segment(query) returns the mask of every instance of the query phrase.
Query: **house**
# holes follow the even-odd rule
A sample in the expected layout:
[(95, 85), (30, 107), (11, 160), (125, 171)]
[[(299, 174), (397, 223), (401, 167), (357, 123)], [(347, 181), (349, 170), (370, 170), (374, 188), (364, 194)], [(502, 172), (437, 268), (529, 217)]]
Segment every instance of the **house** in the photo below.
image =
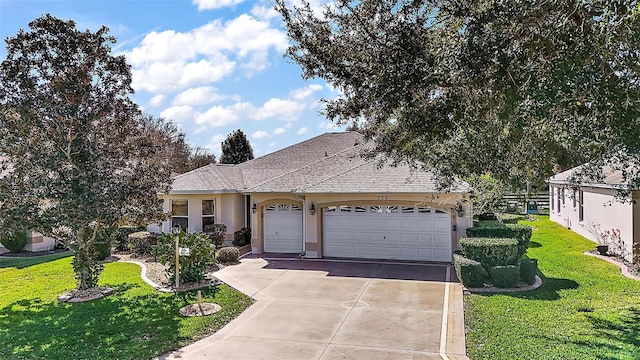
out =
[(622, 199), (616, 197), (619, 189), (626, 189), (621, 170), (615, 170), (608, 166), (603, 167), (603, 180), (597, 183), (582, 183), (576, 188), (569, 187), (569, 180), (574, 173), (580, 170), (580, 166), (557, 174), (548, 179), (549, 189), (550, 219), (597, 243), (597, 233), (614, 229), (620, 231), (620, 238), (622, 242), (622, 254), (628, 262), (633, 260), (633, 245), (640, 243), (640, 205), (638, 201), (640, 197), (640, 191), (630, 191), (628, 196)]
[(234, 232), (245, 226), (252, 229), (252, 252), (301, 254), (308, 258), (340, 257), (450, 262), (459, 239), (472, 224), (471, 205), (463, 200), (467, 185), (459, 181), (449, 192), (439, 191), (433, 176), (428, 172), (413, 170), (408, 166), (380, 166), (378, 159), (366, 159), (360, 155), (367, 145), (360, 134), (351, 132), (324, 134), (261, 157), (236, 165), (212, 164), (178, 176), (174, 180), (171, 192), (164, 196), (164, 210), (171, 214), (171, 220), (150, 227), (150, 231), (167, 232), (175, 225), (191, 231), (202, 231), (207, 224), (222, 223), (228, 227), (227, 240), (231, 240)]
[[(43, 251), (52, 250), (55, 245), (55, 240), (52, 238), (44, 236), (38, 232), (32, 231), (27, 231), (27, 243), (24, 250), (31, 252)], [(6, 176), (12, 171), (12, 167), (9, 159), (5, 156), (0, 155), (0, 178), (4, 178)], [(0, 253), (3, 253), (9, 251), (0, 244)], [(7, 164), (6, 168), (4, 171), (2, 165)]]

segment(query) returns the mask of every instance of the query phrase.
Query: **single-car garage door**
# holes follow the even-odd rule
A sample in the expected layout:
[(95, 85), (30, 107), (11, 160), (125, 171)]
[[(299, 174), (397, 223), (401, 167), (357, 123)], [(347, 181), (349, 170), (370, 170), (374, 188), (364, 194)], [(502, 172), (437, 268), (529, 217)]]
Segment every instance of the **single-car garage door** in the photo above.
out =
[(299, 206), (287, 204), (278, 204), (268, 206), (264, 208), (264, 252), (289, 253), (301, 253), (303, 248), (302, 239), (302, 210)]
[(447, 212), (429, 207), (376, 205), (370, 206), (345, 206), (330, 206), (323, 209), (323, 255), (330, 257), (343, 257), (408, 260), (431, 261), (441, 261), (450, 262), (452, 257), (451, 246), (451, 217)]

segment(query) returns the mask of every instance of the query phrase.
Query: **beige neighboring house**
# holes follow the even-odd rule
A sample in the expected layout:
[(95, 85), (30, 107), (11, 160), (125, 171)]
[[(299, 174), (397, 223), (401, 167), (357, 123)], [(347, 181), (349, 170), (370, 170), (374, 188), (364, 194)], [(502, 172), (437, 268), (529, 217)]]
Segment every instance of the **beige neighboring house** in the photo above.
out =
[[(55, 240), (51, 238), (43, 236), (43, 235), (37, 232), (27, 231), (27, 243), (24, 250), (32, 252), (52, 250), (55, 245)], [(11, 164), (9, 164), (8, 169), (4, 171), (0, 171), (0, 178), (2, 178), (8, 174), (11, 170)], [(0, 165), (7, 161), (7, 157), (0, 155)], [(3, 253), (9, 251), (0, 244), (0, 253)]]
[(451, 262), (452, 251), (458, 247), (458, 240), (472, 224), (472, 206), (463, 199), (468, 186), (460, 181), (450, 192), (440, 192), (432, 175), (423, 171), (414, 171), (408, 166), (381, 166), (376, 159), (365, 159), (359, 156), (366, 145), (361, 135), (355, 132), (327, 133), (253, 160), (237, 165), (212, 164), (176, 177), (169, 195), (164, 195), (164, 210), (171, 214), (171, 221), (149, 226), (150, 231), (169, 232), (172, 226), (178, 225), (192, 232), (202, 231), (206, 224), (223, 223), (228, 229), (226, 240), (231, 241), (234, 232), (244, 227), (252, 228), (252, 250), (253, 254), (270, 253), (299, 254), (308, 258), (337, 257)]
[(581, 167), (577, 167), (555, 175), (548, 179), (550, 208), (550, 219), (597, 243), (597, 237), (593, 232), (594, 225), (602, 231), (615, 229), (620, 231), (620, 236), (623, 243), (623, 256), (630, 262), (633, 258), (633, 245), (640, 242), (640, 195), (640, 191), (633, 191), (622, 201), (616, 198), (619, 189), (626, 189), (626, 185), (623, 181), (621, 171), (606, 167), (602, 168), (604, 177), (602, 183), (582, 183), (578, 189), (573, 189), (568, 185), (568, 180), (574, 172)]

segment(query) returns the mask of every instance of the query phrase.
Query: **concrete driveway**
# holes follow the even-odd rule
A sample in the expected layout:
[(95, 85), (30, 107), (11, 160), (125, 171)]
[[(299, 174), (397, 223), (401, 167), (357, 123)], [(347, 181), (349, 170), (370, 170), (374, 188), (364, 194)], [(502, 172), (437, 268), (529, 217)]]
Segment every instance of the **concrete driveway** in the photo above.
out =
[(161, 359), (432, 359), (466, 359), (465, 352), (462, 288), (460, 284), (451, 281), (451, 266), (434, 264), (408, 264), (349, 261), (246, 258), (238, 265), (228, 267), (215, 274), (219, 279), (257, 300), (255, 304), (217, 333), (165, 356)]

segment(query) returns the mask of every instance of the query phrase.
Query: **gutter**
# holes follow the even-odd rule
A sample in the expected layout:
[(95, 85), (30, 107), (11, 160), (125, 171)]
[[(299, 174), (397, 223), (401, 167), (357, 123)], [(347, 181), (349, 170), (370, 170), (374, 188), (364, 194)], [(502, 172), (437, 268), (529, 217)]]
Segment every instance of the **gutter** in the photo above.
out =
[(295, 194), (297, 199), (301, 200), (303, 205), (302, 208), (303, 213), (302, 222), (302, 227), (303, 231), (302, 235), (303, 247), (301, 256), (305, 256), (306, 254), (306, 213), (307, 205), (306, 200), (304, 195), (301, 195), (297, 193), (297, 189), (292, 189), (291, 192)]

